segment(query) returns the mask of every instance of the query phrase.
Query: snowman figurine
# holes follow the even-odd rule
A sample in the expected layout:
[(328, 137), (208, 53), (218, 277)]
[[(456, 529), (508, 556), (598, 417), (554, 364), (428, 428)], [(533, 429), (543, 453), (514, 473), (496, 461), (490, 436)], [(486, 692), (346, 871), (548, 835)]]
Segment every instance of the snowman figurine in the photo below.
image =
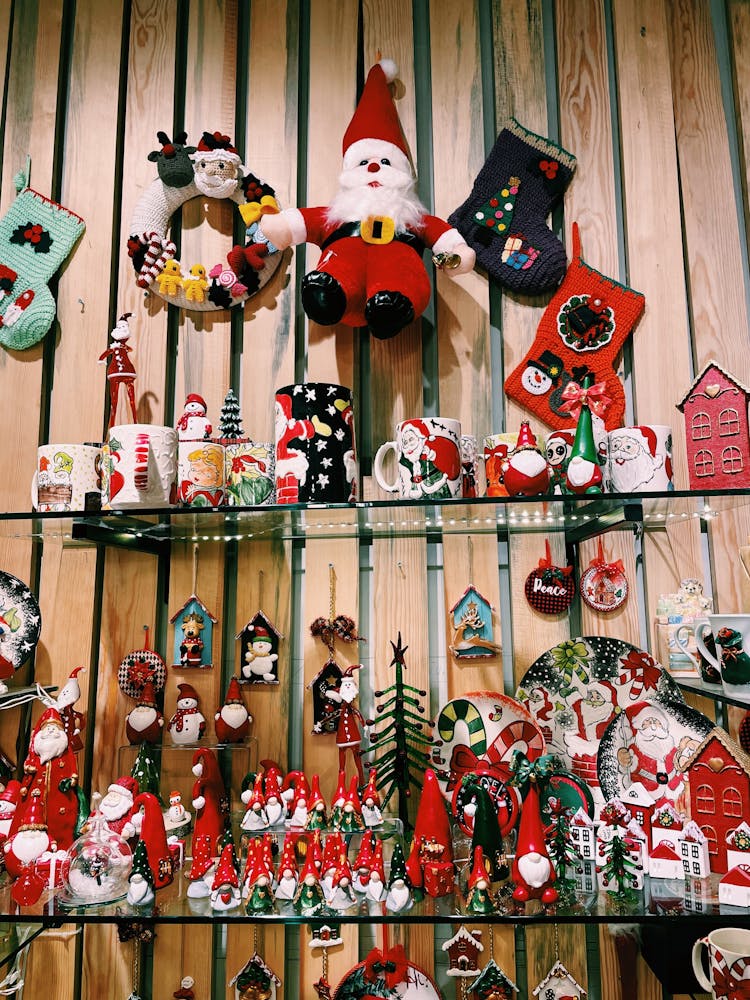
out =
[(198, 696), (194, 688), (188, 683), (180, 683), (178, 689), (177, 708), (168, 725), (168, 731), (173, 743), (179, 746), (197, 743), (202, 737), (206, 728), (206, 721), (198, 707)]
[(276, 674), (276, 665), (278, 658), (278, 654), (274, 652), (272, 639), (267, 629), (260, 625), (255, 627), (245, 655), (245, 663), (242, 668), (243, 678), (258, 683), (262, 682), (275, 684), (279, 683)]
[(200, 395), (194, 393), (187, 396), (183, 412), (177, 423), (176, 427), (180, 441), (191, 441), (202, 440), (210, 438), (212, 431), (212, 426), (206, 416), (207, 410), (207, 405), (205, 401)]
[(170, 793), (169, 802), (169, 806), (166, 817), (165, 828), (168, 830), (175, 830), (187, 825), (191, 819), (191, 815), (185, 808), (181, 801), (181, 795), (179, 791), (175, 790)]

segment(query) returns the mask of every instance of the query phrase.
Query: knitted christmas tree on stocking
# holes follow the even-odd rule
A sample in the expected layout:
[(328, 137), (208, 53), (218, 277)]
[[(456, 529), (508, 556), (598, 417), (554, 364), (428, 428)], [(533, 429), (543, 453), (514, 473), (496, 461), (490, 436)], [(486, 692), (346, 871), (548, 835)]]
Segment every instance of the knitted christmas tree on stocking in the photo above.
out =
[(26, 178), (21, 174), (17, 188), (23, 188), (0, 221), (0, 343), (11, 349), (26, 349), (41, 340), (50, 328), (56, 312), (56, 305), (47, 283), (66, 259), (85, 227), (82, 219), (62, 206), (25, 186)]
[(587, 376), (610, 399), (603, 418), (607, 430), (622, 426), (625, 404), (623, 388), (614, 368), (618, 353), (643, 312), (646, 303), (642, 294), (605, 276), (591, 267), (582, 259), (578, 225), (573, 223), (573, 257), (562, 283), (542, 316), (534, 342), (523, 360), (505, 381), (505, 393), (554, 429), (562, 429), (571, 425), (570, 407), (566, 405), (565, 389), (572, 382), (581, 384)]

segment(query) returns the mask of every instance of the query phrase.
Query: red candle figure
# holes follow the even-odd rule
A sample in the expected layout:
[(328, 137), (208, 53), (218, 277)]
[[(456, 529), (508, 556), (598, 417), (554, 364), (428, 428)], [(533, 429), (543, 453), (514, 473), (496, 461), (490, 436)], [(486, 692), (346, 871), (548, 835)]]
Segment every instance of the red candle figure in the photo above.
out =
[(128, 312), (120, 317), (111, 333), (111, 342), (108, 348), (99, 358), (99, 362), (107, 362), (107, 376), (110, 398), (109, 428), (113, 426), (116, 421), (117, 406), (120, 387), (125, 386), (133, 421), (137, 424), (137, 417), (135, 399), (135, 384), (136, 372), (129, 355), (133, 350), (127, 343), (130, 336), (128, 320), (132, 314)]

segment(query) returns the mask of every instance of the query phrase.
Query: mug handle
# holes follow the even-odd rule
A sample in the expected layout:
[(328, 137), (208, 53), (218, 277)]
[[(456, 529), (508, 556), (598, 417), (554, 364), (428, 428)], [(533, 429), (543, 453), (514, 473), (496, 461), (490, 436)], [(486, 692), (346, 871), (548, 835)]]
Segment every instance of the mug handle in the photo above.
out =
[(30, 490), (32, 507), (33, 511), (38, 509), (38, 471), (36, 468), (32, 477)]
[(708, 945), (708, 938), (701, 938), (694, 943), (692, 951), (692, 965), (694, 974), (698, 982), (708, 994), (713, 995), (713, 990), (711, 984), (707, 978), (703, 969), (702, 960), (702, 951), (703, 947)]
[(380, 487), (387, 492), (394, 493), (399, 493), (399, 487), (398, 470), (396, 482), (392, 484), (387, 483), (384, 477), (384, 465), (386, 456), (391, 449), (397, 454), (397, 446), (395, 441), (387, 441), (379, 447), (374, 458), (373, 473)]
[(711, 654), (705, 645), (703, 637), (704, 629), (711, 630), (710, 622), (706, 619), (702, 619), (694, 622), (694, 627), (696, 644), (700, 652), (708, 662), (712, 664), (719, 673), (721, 673), (721, 659)]
[(693, 664), (698, 671), (701, 668), (698, 660), (693, 653), (688, 650), (687, 645), (687, 639), (681, 638), (681, 633), (694, 631), (693, 625), (683, 624), (676, 629), (674, 637), (676, 643), (680, 649), (688, 658)]
[[(140, 433), (136, 435), (135, 444), (134, 484), (138, 492), (148, 492), (149, 488), (149, 461), (150, 439), (148, 433)], [(139, 456), (139, 453), (145, 451), (145, 460)]]

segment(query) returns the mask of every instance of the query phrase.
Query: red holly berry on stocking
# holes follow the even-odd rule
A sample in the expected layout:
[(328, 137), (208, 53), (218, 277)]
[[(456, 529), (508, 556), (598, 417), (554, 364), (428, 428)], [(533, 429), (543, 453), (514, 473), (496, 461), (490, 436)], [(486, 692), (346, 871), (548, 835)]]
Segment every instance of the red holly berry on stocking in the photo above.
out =
[(582, 575), (580, 581), (580, 592), (582, 600), (593, 610), (602, 613), (610, 613), (621, 607), (627, 599), (629, 588), (622, 561), (609, 562), (605, 558), (601, 539), (599, 539), (596, 556)]
[(560, 614), (567, 610), (575, 595), (575, 584), (572, 574), (572, 566), (560, 567), (553, 564), (549, 540), (545, 540), (545, 556), (539, 560), (538, 566), (528, 575), (524, 587), (526, 599), (533, 609), (543, 614)]

